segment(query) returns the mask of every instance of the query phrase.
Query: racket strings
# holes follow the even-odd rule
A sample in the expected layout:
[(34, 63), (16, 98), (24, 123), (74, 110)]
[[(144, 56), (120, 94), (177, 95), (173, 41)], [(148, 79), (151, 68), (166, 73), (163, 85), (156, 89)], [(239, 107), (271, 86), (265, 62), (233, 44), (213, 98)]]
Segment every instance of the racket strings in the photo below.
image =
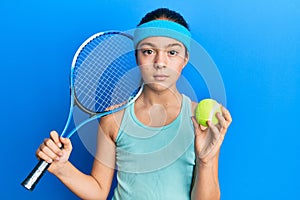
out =
[(140, 83), (140, 77), (137, 73), (134, 55), (134, 52), (132, 40), (127, 36), (120, 34), (104, 34), (94, 39), (87, 44), (78, 55), (74, 70), (74, 83), (75, 97), (80, 104), (90, 111), (96, 113), (106, 111), (110, 109), (114, 109), (120, 105), (125, 104), (136, 91)]

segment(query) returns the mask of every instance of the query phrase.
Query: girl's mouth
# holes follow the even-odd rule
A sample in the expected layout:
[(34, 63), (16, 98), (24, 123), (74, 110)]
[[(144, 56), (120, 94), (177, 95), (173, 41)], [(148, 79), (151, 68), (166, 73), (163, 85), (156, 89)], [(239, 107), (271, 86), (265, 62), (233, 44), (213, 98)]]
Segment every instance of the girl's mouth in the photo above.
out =
[(169, 77), (166, 75), (162, 74), (158, 74), (153, 76), (155, 80), (159, 81), (163, 81), (167, 79)]

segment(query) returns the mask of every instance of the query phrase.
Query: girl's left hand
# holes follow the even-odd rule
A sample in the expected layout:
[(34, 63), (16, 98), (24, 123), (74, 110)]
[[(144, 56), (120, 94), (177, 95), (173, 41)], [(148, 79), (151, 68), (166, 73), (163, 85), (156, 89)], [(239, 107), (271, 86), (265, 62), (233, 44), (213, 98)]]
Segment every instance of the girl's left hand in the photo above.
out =
[(196, 117), (192, 117), (195, 133), (195, 152), (197, 157), (202, 164), (208, 164), (217, 154), (220, 148), (223, 141), (228, 128), (232, 121), (232, 120), (231, 116), (229, 112), (226, 108), (222, 106), (221, 109), (222, 113), (217, 113), (216, 116), (219, 121), (219, 123), (215, 125), (209, 121), (207, 123), (208, 127), (204, 127), (198, 124), (195, 118)]

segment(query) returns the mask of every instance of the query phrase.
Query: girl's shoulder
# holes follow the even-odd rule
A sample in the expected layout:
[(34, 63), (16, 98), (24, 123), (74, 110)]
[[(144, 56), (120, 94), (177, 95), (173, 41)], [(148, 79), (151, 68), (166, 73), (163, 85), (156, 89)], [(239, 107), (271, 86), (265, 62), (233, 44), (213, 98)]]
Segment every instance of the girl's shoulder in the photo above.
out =
[(119, 111), (118, 112), (107, 115), (101, 118), (99, 124), (99, 128), (103, 133), (114, 141), (116, 140), (117, 136), (122, 120), (124, 113), (124, 109)]

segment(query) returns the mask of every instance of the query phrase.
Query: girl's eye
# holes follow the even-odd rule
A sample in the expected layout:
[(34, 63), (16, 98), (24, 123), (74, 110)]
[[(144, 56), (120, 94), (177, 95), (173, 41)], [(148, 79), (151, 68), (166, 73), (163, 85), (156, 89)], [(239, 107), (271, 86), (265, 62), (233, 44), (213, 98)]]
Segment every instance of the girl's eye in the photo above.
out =
[(178, 52), (174, 50), (170, 50), (172, 51), (169, 51), (169, 55), (174, 56), (178, 54)]
[(141, 52), (145, 55), (150, 55), (154, 53), (153, 50), (149, 49), (145, 50), (144, 50)]

